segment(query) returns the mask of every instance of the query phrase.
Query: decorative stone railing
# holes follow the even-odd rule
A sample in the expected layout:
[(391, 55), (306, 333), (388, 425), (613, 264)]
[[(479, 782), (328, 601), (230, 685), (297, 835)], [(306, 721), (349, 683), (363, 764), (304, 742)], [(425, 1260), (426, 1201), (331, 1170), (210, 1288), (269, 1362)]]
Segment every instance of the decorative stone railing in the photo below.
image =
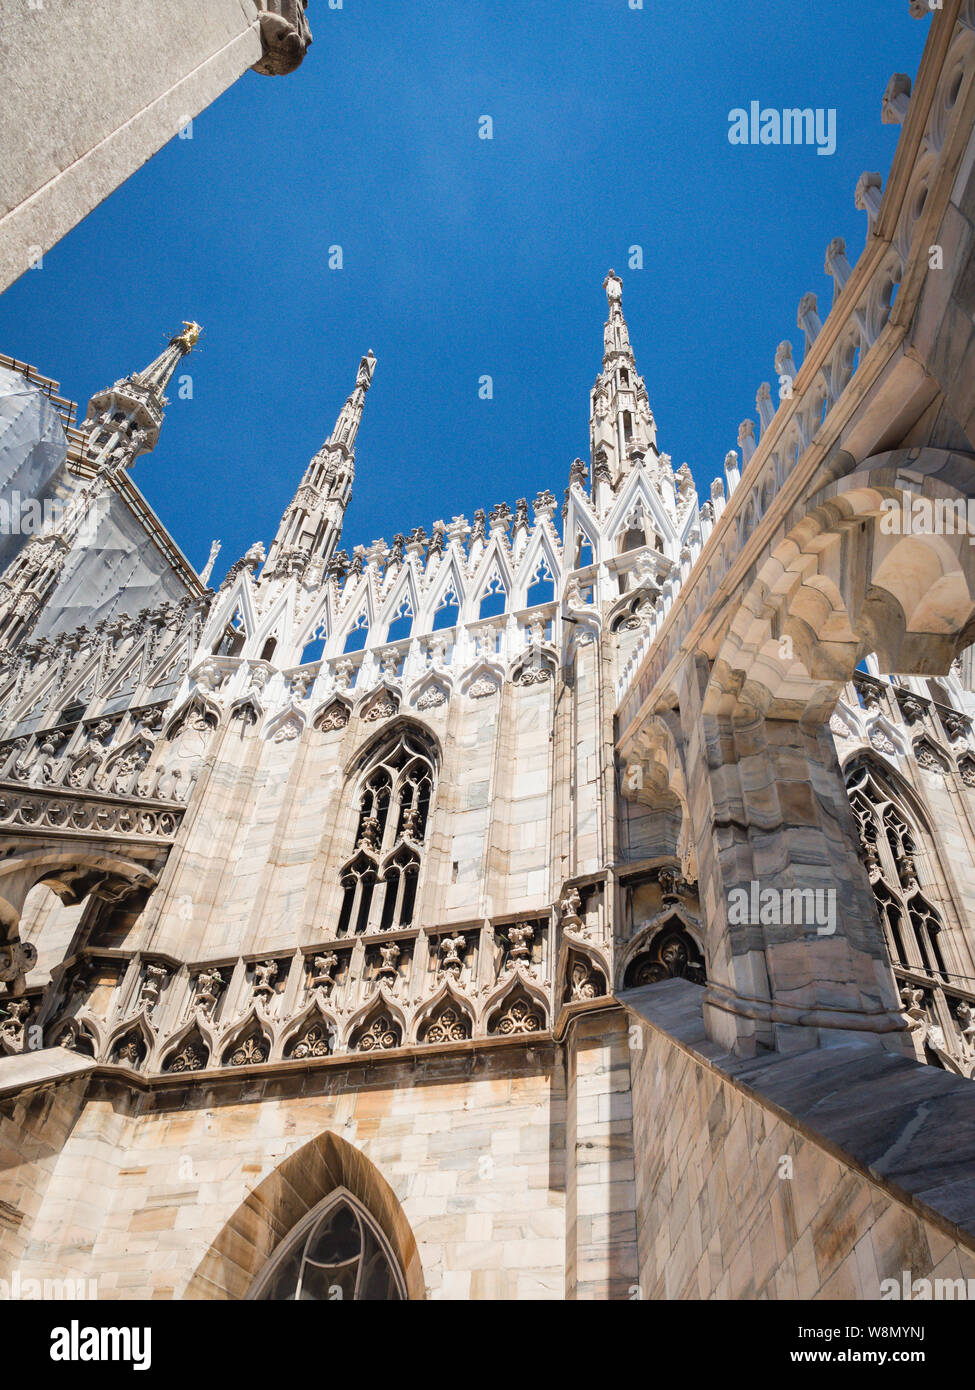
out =
[(179, 827), (185, 808), (174, 803), (141, 801), (137, 804), (123, 797), (104, 797), (61, 789), (56, 792), (31, 791), (11, 782), (0, 782), (0, 831), (32, 832), (46, 835), (121, 838), (126, 840), (143, 839), (161, 843), (172, 842)]

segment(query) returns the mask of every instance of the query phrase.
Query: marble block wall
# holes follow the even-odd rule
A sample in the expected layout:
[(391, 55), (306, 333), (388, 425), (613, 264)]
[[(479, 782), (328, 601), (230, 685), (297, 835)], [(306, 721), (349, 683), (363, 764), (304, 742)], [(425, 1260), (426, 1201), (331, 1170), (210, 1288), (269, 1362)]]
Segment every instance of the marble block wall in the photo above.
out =
[[(758, 1064), (720, 1054), (705, 1036), (691, 985), (676, 980), (624, 995), (631, 1018), (630, 1059), (633, 1093), (636, 1200), (639, 1238), (639, 1297), (647, 1299), (881, 1299), (885, 1279), (975, 1278), (975, 1240), (962, 1172), (946, 1174), (931, 1155), (937, 1137), (925, 1126), (953, 1125), (963, 1169), (971, 1120), (964, 1120), (966, 1081), (872, 1048), (843, 1046), (810, 1053), (800, 1063), (771, 1054)], [(928, 1171), (930, 1191), (910, 1191), (911, 1185), (923, 1186)]]

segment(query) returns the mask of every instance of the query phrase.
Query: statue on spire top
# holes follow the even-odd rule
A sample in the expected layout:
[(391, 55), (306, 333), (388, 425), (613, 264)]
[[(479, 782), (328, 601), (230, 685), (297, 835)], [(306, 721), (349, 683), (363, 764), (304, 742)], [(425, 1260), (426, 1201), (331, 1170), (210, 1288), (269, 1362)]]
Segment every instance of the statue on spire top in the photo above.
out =
[(189, 352), (198, 342), (202, 330), (200, 325), (192, 321), (183, 321), (183, 332), (173, 337), (170, 341), (171, 345), (181, 347), (185, 352)]

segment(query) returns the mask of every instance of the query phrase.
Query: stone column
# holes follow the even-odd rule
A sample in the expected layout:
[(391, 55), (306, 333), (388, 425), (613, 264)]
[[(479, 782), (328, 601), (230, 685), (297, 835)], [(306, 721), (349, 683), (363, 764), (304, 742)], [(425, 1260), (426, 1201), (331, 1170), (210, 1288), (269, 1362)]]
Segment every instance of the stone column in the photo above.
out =
[(707, 929), (708, 984), (704, 1013), (710, 1036), (730, 1049), (747, 1054), (762, 1048), (795, 1051), (853, 1038), (901, 1049), (904, 1030), (867, 874), (859, 859), (857, 837), (833, 741), (826, 725), (807, 728), (797, 720), (744, 713), (709, 715), (702, 709), (706, 672), (699, 668), (684, 683), (681, 699), (691, 830), (699, 868), (699, 893)]

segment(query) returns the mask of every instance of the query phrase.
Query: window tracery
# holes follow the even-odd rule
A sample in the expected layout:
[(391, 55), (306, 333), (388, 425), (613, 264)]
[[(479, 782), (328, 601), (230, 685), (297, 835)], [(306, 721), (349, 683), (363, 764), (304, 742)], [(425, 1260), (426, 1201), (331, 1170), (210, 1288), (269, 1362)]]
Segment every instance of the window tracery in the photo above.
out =
[(372, 758), (361, 784), (354, 855), (341, 872), (344, 894), (338, 929), (340, 935), (408, 926), (412, 923), (423, 848), (429, 816), (435, 772), (433, 761), (425, 746), (409, 731), (400, 730)]
[(402, 1301), (405, 1297), (405, 1279), (385, 1236), (367, 1210), (346, 1191), (331, 1194), (303, 1220), (283, 1242), (254, 1283), (249, 1298), (260, 1301)]
[(911, 826), (904, 811), (866, 767), (860, 766), (849, 776), (847, 786), (862, 848), (862, 854), (872, 886), (892, 964), (948, 978), (939, 937), (943, 926), (940, 915), (921, 890), (917, 872), (918, 836)]
[(847, 775), (847, 786), (860, 840), (862, 854), (882, 924), (888, 954), (909, 1026), (926, 1061), (971, 1076), (975, 1065), (970, 978), (949, 971), (941, 936), (944, 925), (940, 911), (930, 902), (930, 849), (925, 843), (925, 834), (867, 765), (860, 764)]

